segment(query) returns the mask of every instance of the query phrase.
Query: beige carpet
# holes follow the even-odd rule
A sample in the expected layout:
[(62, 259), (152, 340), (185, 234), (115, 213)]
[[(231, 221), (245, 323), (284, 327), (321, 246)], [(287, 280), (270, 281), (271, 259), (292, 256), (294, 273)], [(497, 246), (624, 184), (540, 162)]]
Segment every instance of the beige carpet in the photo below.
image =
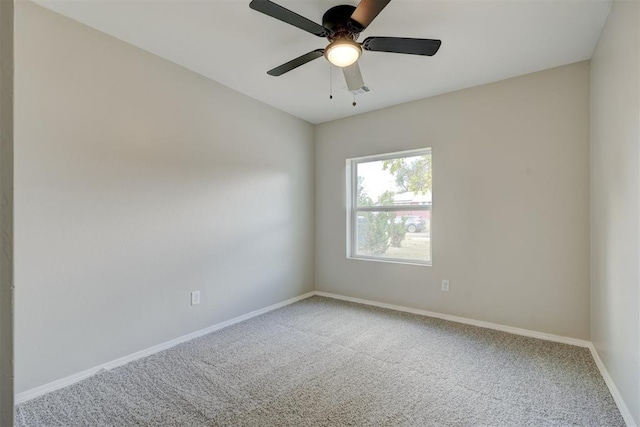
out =
[(20, 405), (16, 409), (17, 426), (420, 426), (625, 426), (621, 416), (587, 349), (508, 334), (445, 321), (317, 297), (313, 297), (102, 374)]

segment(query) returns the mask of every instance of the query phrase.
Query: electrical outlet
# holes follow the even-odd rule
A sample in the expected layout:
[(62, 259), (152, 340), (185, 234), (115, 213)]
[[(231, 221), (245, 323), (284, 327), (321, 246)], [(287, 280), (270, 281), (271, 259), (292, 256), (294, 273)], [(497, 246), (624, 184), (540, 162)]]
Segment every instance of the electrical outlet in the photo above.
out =
[(449, 280), (442, 280), (441, 286), (441, 290), (445, 292), (449, 292)]
[(191, 294), (191, 304), (192, 306), (200, 304), (200, 291), (192, 291)]

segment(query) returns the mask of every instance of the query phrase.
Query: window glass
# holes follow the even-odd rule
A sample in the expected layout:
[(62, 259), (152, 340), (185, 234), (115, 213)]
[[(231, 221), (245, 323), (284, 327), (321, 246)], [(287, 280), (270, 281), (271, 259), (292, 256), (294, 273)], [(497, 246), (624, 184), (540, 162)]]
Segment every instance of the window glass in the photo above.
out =
[(432, 158), (430, 149), (399, 153), (394, 153), (348, 160), (347, 165), (350, 176), (348, 193), (349, 215), (349, 258), (356, 258), (415, 263), (431, 265)]

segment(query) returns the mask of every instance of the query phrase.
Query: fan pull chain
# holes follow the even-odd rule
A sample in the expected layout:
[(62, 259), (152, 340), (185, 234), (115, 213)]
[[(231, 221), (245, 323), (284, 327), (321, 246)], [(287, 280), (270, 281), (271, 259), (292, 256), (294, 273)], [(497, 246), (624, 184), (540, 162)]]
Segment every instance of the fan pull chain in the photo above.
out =
[(330, 74), (329, 72), (330, 88), (330, 94), (329, 99), (332, 100), (333, 98), (332, 81), (332, 72), (333, 68), (330, 64), (329, 68)]
[(357, 105), (356, 100), (356, 95), (354, 91), (353, 93), (353, 101), (352, 105), (355, 107)]

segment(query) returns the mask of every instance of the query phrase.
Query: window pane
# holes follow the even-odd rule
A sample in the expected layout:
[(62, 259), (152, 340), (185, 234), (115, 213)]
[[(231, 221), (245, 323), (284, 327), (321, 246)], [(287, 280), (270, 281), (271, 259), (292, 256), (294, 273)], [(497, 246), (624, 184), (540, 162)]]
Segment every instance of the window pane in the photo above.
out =
[(356, 173), (357, 177), (356, 201), (357, 207), (380, 206), (431, 205), (431, 154), (357, 163)]
[(347, 160), (350, 187), (348, 203), (349, 221), (353, 226), (349, 228), (347, 257), (418, 263), (431, 265), (431, 238), (432, 162), (431, 149), (425, 149), (385, 154), (378, 156)]
[(427, 262), (431, 261), (430, 211), (407, 211), (398, 212), (370, 211), (357, 211), (356, 244), (356, 256), (363, 256), (380, 258)]

